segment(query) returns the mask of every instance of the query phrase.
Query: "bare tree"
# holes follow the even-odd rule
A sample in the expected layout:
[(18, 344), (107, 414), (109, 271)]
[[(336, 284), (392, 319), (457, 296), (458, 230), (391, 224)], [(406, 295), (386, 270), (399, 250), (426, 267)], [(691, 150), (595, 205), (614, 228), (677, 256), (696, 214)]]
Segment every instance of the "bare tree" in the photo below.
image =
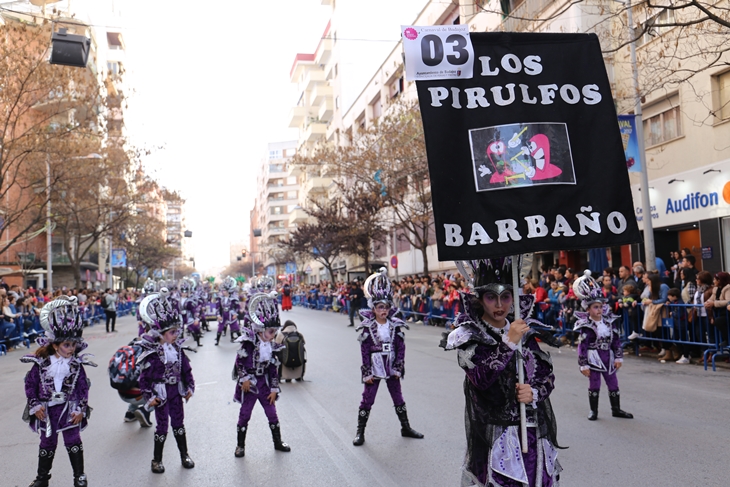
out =
[(343, 231), (347, 227), (347, 223), (342, 214), (340, 202), (336, 200), (324, 200), (322, 201), (312, 201), (311, 207), (304, 210), (315, 222), (301, 224), (290, 233), (289, 240), (280, 243), (281, 247), (287, 251), (288, 257), (292, 260), (296, 260), (296, 255), (305, 255), (323, 265), (330, 274), (330, 278), (334, 280), (334, 272), (333, 268), (335, 261), (345, 249), (347, 243)]
[(0, 31), (0, 199), (3, 223), (0, 227), (0, 254), (30, 233), (42, 228), (48, 199), (48, 188), (54, 186), (65, 173), (61, 168), (49, 174), (47, 167), (50, 162), (62, 161), (81, 154), (89, 144), (89, 139), (99, 138), (96, 109), (103, 100), (103, 90), (91, 70), (51, 65), (47, 62), (51, 23), (34, 23), (3, 15)]

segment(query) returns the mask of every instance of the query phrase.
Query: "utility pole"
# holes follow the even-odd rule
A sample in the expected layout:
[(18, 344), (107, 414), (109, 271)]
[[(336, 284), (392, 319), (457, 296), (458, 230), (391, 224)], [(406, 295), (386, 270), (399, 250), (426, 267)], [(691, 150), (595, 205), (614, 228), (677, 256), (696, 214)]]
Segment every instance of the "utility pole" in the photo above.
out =
[(653, 229), (652, 215), (649, 192), (648, 170), (646, 163), (641, 101), (638, 77), (638, 70), (636, 58), (636, 50), (631, 0), (626, 0), (630, 40), (630, 53), (633, 83), (635, 108), (634, 113), (641, 169), (641, 199), (645, 257), (645, 267), (647, 271), (652, 271), (656, 270), (656, 256)]

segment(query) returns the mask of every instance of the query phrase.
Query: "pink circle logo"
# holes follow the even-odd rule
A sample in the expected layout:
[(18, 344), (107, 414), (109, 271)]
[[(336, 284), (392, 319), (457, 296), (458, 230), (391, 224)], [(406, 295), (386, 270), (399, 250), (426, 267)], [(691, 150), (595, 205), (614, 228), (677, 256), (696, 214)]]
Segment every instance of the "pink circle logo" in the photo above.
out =
[(414, 40), (418, 37), (418, 33), (415, 29), (408, 27), (410, 28), (405, 29), (404, 34), (406, 38), (410, 40)]

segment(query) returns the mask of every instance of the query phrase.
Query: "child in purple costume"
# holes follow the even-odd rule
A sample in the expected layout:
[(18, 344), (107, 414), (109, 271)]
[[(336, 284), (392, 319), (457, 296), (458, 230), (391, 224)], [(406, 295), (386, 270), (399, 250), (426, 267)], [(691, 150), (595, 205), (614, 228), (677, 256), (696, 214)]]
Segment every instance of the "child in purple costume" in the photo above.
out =
[[(535, 339), (540, 335), (527, 324), (543, 325), (529, 317), (534, 303), (534, 295), (520, 296), (519, 303), (523, 319), (509, 321), (508, 317), (514, 304), (511, 258), (458, 262), (461, 267), (470, 266), (470, 270), (462, 270), (462, 274), (471, 278), (474, 292), (459, 293), (464, 311), (454, 321), (455, 328), (440, 345), (447, 350), (457, 350), (459, 366), (465, 371), (464, 390), (466, 398), (466, 423), (467, 451), (463, 467), (461, 485), (485, 487), (551, 487), (557, 485), (562, 468), (557, 459), (557, 429), (549, 398), (555, 384), (550, 355), (542, 350)], [(526, 404), (527, 453), (522, 453), (520, 433), (520, 403)], [(517, 346), (521, 341), (525, 383), (518, 383), (518, 355)]]
[(85, 374), (84, 365), (97, 366), (87, 360), (88, 354), (79, 354), (88, 346), (82, 339), (83, 324), (77, 308), (76, 297), (63, 296), (45, 305), (40, 314), (41, 323), (46, 332), (45, 336), (38, 339), (40, 347), (33, 355), (27, 355), (21, 358), (21, 362), (34, 364), (25, 377), (25, 390), (28, 401), (24, 420), (28, 421), (31, 429), (40, 435), (39, 458), (37, 476), (29, 487), (47, 487), (58, 441), (58, 432), (62, 433), (72, 467), (75, 487), (86, 487), (88, 483), (84, 470), (83, 448), (80, 433), (86, 426), (91, 409), (88, 405), (88, 399), (90, 382)]
[(173, 432), (180, 453), (182, 466), (187, 469), (194, 468), (195, 465), (188, 453), (184, 420), (183, 398), (187, 402), (194, 394), (195, 384), (190, 363), (182, 346), (184, 340), (179, 340), (180, 328), (180, 316), (174, 304), (167, 299), (168, 292), (166, 288), (162, 288), (159, 293), (152, 294), (143, 300), (140, 307), (142, 319), (150, 326), (150, 332), (142, 337), (141, 344), (144, 350), (139, 359), (142, 369), (139, 380), (139, 385), (144, 397), (146, 411), (154, 408), (157, 427), (154, 436), (154, 451), (150, 469), (155, 473), (164, 473), (165, 469), (162, 460), (164, 446), (168, 431), (168, 424), (172, 425)]
[(291, 450), (288, 444), (282, 441), (279, 421), (275, 404), (280, 392), (278, 371), (279, 361), (275, 353), (285, 346), (277, 344), (273, 341), (280, 324), (276, 291), (268, 294), (262, 293), (257, 294), (250, 299), (249, 312), (250, 328), (245, 327), (242, 334), (236, 341), (242, 343), (236, 358), (233, 378), (237, 384), (234, 395), (234, 401), (241, 404), (237, 428), (237, 445), (234, 456), (240, 458), (245, 456), (245, 443), (247, 428), (253, 408), (257, 401), (261, 404), (268, 419), (275, 450), (286, 452)]
[(607, 385), (613, 417), (632, 419), (633, 415), (620, 409), (620, 393), (616, 374), (623, 361), (623, 351), (620, 338), (621, 332), (616, 323), (619, 317), (613, 314), (604, 297), (600, 286), (591, 276), (590, 271), (586, 270), (583, 277), (576, 280), (573, 286), (574, 292), (578, 298), (582, 300), (582, 306), (588, 312), (576, 312), (577, 321), (574, 326), (574, 331), (579, 331), (581, 340), (578, 350), (578, 360), (581, 373), (589, 379), (589, 403), (590, 407), (589, 420), (596, 420), (598, 416), (598, 405), (602, 376)]
[(355, 330), (361, 332), (359, 337), (362, 360), (361, 372), (364, 388), (358, 414), (358, 423), (356, 436), (352, 443), (357, 447), (365, 443), (364, 433), (381, 379), (385, 380), (401, 425), (401, 436), (420, 439), (424, 436), (410, 427), (405, 402), (402, 395), (400, 381), (404, 374), (405, 346), (403, 328), (408, 328), (404, 322), (395, 316), (398, 309), (393, 306), (390, 282), (383, 268), (366, 280), (364, 287), (370, 309), (359, 311), (365, 321)]

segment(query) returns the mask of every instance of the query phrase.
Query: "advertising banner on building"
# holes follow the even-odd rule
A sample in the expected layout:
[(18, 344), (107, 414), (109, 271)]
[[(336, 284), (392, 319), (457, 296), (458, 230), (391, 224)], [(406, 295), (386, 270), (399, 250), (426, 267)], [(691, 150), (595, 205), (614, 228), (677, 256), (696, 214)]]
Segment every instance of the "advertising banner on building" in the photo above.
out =
[(626, 161), (626, 165), (629, 172), (641, 172), (641, 167), (638, 138), (636, 128), (636, 116), (632, 115), (619, 115), (618, 120)]
[(635, 218), (621, 135), (598, 39), (594, 34), (545, 34), (492, 32), (470, 34), (474, 63), (472, 79), (430, 79), (417, 82), (430, 174), (439, 261), (497, 257), (544, 250), (568, 250), (613, 246), (640, 241), (640, 236)]
[[(649, 194), (653, 229), (692, 223), (708, 219), (730, 217), (730, 159), (710, 165), (706, 165), (687, 171), (649, 181)], [(644, 217), (641, 205), (641, 196), (640, 185), (633, 185), (632, 188), (636, 219), (640, 228), (643, 229)]]
[(114, 268), (123, 268), (127, 266), (127, 258), (126, 249), (122, 248), (112, 249), (111, 260), (111, 266)]

